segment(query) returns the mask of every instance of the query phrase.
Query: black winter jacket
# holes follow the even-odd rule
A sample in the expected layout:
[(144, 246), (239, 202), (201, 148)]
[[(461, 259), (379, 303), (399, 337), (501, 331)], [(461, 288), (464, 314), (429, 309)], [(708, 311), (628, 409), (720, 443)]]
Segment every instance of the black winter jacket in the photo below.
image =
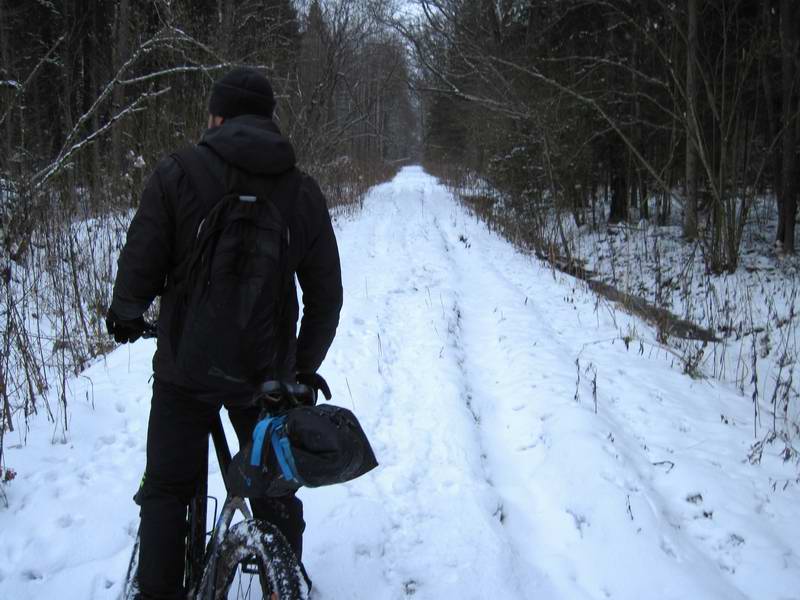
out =
[[(341, 272), (337, 245), (324, 197), (314, 179), (295, 168), (294, 149), (269, 118), (247, 115), (226, 120), (220, 127), (207, 130), (197, 148), (217, 179), (224, 182), (226, 166), (241, 171), (245, 176), (301, 178), (299, 195), (295, 198), (276, 198), (277, 202), (296, 202), (291, 212), (288, 262), (302, 289), (303, 313), (299, 335), (296, 336), (298, 313), (297, 295), (293, 280), (286, 306), (282, 374), (288, 378), (294, 371), (313, 372), (319, 368), (334, 337), (342, 304)], [(158, 326), (158, 346), (153, 361), (154, 374), (159, 380), (191, 389), (175, 366), (169, 335), (185, 267), (199, 225), (206, 212), (187, 175), (173, 156), (161, 160), (145, 187), (139, 207), (129, 228), (125, 245), (120, 255), (111, 308), (121, 319), (135, 319), (142, 315), (158, 295), (162, 296)], [(191, 390), (199, 395), (218, 396), (215, 390)]]

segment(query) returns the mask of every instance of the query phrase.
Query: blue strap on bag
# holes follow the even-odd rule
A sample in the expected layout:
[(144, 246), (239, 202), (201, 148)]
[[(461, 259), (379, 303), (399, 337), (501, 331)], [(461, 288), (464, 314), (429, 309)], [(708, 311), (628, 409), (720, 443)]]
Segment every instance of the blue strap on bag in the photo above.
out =
[(250, 461), (251, 466), (258, 467), (262, 465), (263, 451), (266, 443), (270, 444), (275, 455), (285, 481), (291, 481), (300, 485), (305, 485), (302, 479), (298, 474), (288, 437), (286, 433), (286, 414), (278, 416), (265, 418), (258, 422), (253, 432), (253, 444)]

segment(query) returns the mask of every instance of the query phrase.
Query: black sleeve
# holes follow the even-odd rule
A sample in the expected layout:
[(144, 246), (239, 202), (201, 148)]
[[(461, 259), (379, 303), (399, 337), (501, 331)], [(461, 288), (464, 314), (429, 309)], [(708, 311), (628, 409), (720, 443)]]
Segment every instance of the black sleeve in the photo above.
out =
[(303, 313), (297, 344), (296, 367), (299, 372), (314, 372), (320, 367), (334, 338), (343, 301), (341, 270), (337, 243), (324, 197), (315, 182), (309, 177), (305, 177), (304, 185), (306, 197), (306, 204), (311, 212), (309, 221), (317, 225), (308, 232), (312, 234), (308, 247), (297, 268), (297, 275), (302, 291)]
[(122, 319), (135, 319), (142, 315), (149, 307), (157, 295), (162, 292), (172, 256), (174, 240), (174, 217), (170, 205), (165, 183), (165, 172), (169, 168), (175, 169), (175, 162), (167, 159), (159, 165), (151, 176), (143, 192), (140, 204), (129, 227), (125, 244), (120, 255), (111, 306), (115, 313)]

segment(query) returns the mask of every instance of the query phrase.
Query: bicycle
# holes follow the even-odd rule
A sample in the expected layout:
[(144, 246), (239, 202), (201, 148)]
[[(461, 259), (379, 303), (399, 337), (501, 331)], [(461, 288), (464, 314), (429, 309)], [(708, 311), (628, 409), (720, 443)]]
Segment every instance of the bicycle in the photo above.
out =
[[(308, 579), (284, 536), (274, 525), (262, 519), (254, 518), (244, 498), (230, 494), (228, 471), (232, 458), (222, 424), (219, 413), (213, 421), (210, 431), (226, 490), (226, 498), (210, 532), (206, 531), (208, 508), (208, 467), (206, 458), (205, 476), (187, 510), (187, 536), (184, 584), (189, 593), (188, 600), (221, 600), (225, 599), (258, 600), (307, 600), (310, 588)], [(303, 403), (313, 403), (317, 390), (307, 385), (270, 381), (263, 384), (251, 401), (268, 414), (276, 414)], [(138, 532), (120, 600), (133, 600), (138, 592), (136, 581), (139, 551), (139, 537)], [(238, 511), (244, 516), (244, 520), (232, 523)], [(144, 337), (153, 337), (154, 333), (151, 329)]]

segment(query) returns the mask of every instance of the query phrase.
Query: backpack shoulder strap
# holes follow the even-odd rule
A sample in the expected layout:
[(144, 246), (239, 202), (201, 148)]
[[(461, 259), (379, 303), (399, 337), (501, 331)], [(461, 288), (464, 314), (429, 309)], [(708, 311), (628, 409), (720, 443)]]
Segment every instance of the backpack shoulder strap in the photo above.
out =
[(283, 194), (284, 202), (278, 205), (280, 211), (284, 220), (285, 227), (289, 227), (293, 220), (298, 203), (298, 199), (302, 186), (302, 172), (295, 168), (282, 175), (288, 180)]
[(295, 168), (283, 175), (285, 183), (283, 202), (276, 204), (283, 220), (282, 245), (280, 260), (280, 270), (281, 276), (279, 297), (276, 307), (276, 315), (278, 324), (276, 361), (273, 367), (272, 378), (279, 379), (283, 376), (282, 370), (294, 335), (293, 331), (287, 329), (286, 311), (293, 289), (294, 272), (290, 267), (290, 251), (292, 242), (291, 233), (291, 227), (298, 203), (298, 198), (302, 188), (303, 174)]
[(203, 152), (198, 146), (190, 146), (172, 154), (172, 158), (181, 166), (197, 196), (204, 206), (203, 214), (207, 214), (215, 204), (225, 193), (224, 183), (214, 175), (208, 160), (202, 156)]

